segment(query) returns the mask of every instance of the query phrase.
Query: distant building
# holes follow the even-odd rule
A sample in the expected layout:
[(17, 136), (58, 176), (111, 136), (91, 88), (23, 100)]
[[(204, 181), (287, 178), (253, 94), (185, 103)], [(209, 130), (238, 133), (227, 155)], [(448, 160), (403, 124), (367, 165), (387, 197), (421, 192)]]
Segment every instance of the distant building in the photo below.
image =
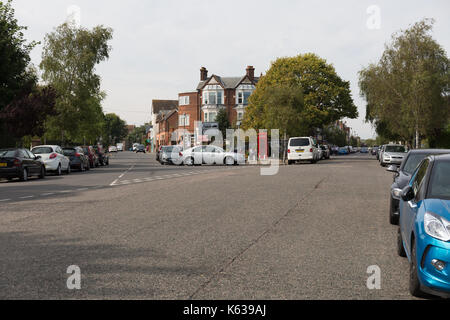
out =
[(151, 151), (156, 151), (156, 138), (159, 134), (159, 124), (157, 121), (158, 116), (161, 116), (165, 114), (170, 111), (178, 109), (178, 100), (152, 100), (152, 104), (150, 110), (150, 119), (151, 123), (150, 134), (149, 138), (151, 147)]

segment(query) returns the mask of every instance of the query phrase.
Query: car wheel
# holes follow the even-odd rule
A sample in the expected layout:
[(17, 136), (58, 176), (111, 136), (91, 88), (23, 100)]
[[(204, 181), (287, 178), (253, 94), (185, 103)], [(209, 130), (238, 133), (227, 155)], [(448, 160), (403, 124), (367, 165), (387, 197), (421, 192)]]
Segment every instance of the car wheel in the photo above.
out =
[(292, 165), (294, 162), (293, 160), (288, 160), (288, 165)]
[(65, 175), (69, 175), (71, 172), (71, 168), (69, 164), (67, 168), (67, 169), (65, 173), (67, 174)]
[(88, 161), (87, 163), (86, 170), (89, 171), (90, 169), (90, 162)]
[(398, 225), (399, 223), (399, 218), (398, 211), (396, 215), (395, 212), (393, 201), (394, 200), (391, 195), (390, 200), (390, 209), (389, 218), (390, 224), (394, 225)]
[(20, 178), (21, 181), (27, 181), (28, 179), (28, 170), (25, 168), (23, 168)]
[(41, 166), (41, 169), (39, 177), (40, 179), (44, 179), (46, 174), (45, 169), (45, 167), (43, 166)]
[(416, 255), (416, 251), (415, 240), (412, 240), (411, 247), (411, 258), (409, 274), (409, 290), (411, 294), (412, 295), (416, 297), (422, 297), (425, 295), (424, 294), (420, 288), (420, 282), (418, 276), (417, 262)]
[(61, 176), (62, 174), (61, 166), (59, 163), (57, 170), (56, 174), (58, 175), (56, 176)]
[(230, 166), (235, 164), (235, 162), (233, 158), (231, 157), (226, 157), (224, 161), (224, 164)]
[(403, 239), (402, 241), (401, 230), (399, 226), (398, 230), (397, 241), (397, 252), (400, 257), (406, 257), (406, 253), (403, 244)]
[(184, 162), (185, 165), (190, 166), (194, 165), (194, 158), (190, 157), (189, 157), (185, 159)]

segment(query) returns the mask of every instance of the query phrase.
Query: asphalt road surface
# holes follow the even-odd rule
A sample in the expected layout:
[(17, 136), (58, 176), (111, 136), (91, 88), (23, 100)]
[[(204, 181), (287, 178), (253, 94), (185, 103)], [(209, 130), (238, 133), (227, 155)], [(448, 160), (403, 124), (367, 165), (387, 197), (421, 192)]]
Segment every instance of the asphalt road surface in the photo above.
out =
[[(27, 182), (0, 182), (0, 299), (404, 299), (412, 299), (408, 291), (408, 262), (396, 254), (396, 228), (388, 223), (389, 186), (393, 176), (379, 166), (374, 157), (367, 155), (340, 156), (314, 164), (302, 164), (280, 167), (278, 174), (271, 176), (261, 176), (259, 166), (225, 166), (162, 166), (154, 160), (154, 155), (125, 152), (113, 155), (109, 166), (67, 176), (48, 176), (45, 180), (32, 179)], [(74, 265), (81, 269), (81, 290), (68, 290), (68, 267)], [(367, 288), (368, 266), (379, 266), (381, 278), (380, 289)]]

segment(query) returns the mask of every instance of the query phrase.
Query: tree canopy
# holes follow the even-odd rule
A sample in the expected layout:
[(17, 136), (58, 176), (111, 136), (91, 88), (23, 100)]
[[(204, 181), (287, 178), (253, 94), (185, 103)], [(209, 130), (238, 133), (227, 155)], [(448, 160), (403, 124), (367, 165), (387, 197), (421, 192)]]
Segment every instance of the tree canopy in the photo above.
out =
[(356, 118), (358, 113), (351, 96), (349, 82), (342, 80), (337, 74), (333, 66), (329, 64), (323, 59), (312, 53), (308, 53), (292, 57), (278, 58), (258, 83), (256, 89), (249, 100), (249, 105), (244, 116), (243, 128), (251, 128), (280, 129), (282, 133), (286, 133), (289, 135), (314, 134), (314, 128), (322, 128), (344, 117)]
[(106, 94), (100, 90), (100, 76), (95, 73), (96, 65), (109, 58), (110, 48), (108, 41), (112, 39), (112, 29), (98, 26), (91, 30), (76, 27), (65, 22), (53, 32), (46, 35), (44, 48), (40, 67), (43, 71), (42, 77), (44, 81), (54, 87), (58, 94), (56, 104), (57, 116), (51, 117), (47, 124), (47, 137), (51, 139), (59, 139), (63, 136), (65, 140), (74, 141), (95, 140), (101, 135), (103, 128), (103, 114), (101, 103)]
[(393, 35), (391, 43), (387, 45), (379, 62), (372, 64), (360, 71), (359, 76), (359, 84), (362, 96), (367, 101), (366, 114), (366, 120), (374, 124), (379, 135), (386, 138), (415, 142), (416, 147), (420, 147), (420, 139), (424, 137), (435, 140), (450, 122), (450, 86), (449, 61), (445, 51), (430, 35), (434, 20), (425, 19), (414, 24), (408, 29)]

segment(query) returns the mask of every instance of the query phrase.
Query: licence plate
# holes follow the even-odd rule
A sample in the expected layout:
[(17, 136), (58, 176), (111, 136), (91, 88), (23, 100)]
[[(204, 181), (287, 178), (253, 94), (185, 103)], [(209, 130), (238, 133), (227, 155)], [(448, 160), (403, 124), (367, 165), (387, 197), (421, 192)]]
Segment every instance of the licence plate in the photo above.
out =
[(296, 150), (297, 153), (301, 153), (305, 151), (303, 150)]
[(7, 167), (7, 163), (0, 163), (0, 167)]

